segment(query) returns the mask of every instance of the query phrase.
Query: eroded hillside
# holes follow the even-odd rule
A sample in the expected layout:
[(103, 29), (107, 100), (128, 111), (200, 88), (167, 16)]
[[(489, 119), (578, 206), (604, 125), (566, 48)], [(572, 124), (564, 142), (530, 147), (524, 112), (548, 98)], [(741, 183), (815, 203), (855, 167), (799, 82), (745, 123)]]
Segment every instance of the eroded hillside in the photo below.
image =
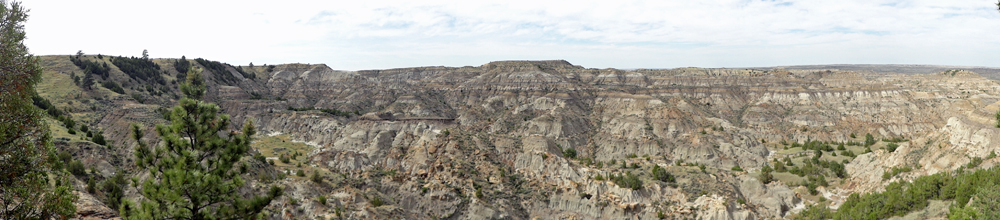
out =
[[(824, 203), (837, 207), (850, 193), (880, 191), (888, 182), (959, 169), (975, 157), (987, 158), (999, 141), (993, 115), (1000, 109), (1000, 84), (969, 71), (959, 70), (906, 75), (827, 69), (713, 69), (691, 68), (647, 70), (589, 69), (562, 61), (499, 61), (476, 67), (430, 67), (361, 71), (337, 71), (321, 64), (287, 64), (274, 66), (207, 68), (196, 61), (191, 64), (203, 68), (210, 87), (207, 99), (219, 103), (238, 125), (252, 119), (259, 131), (257, 150), (275, 165), (257, 161), (250, 176), (257, 185), (271, 183), (286, 186), (285, 198), (268, 208), (271, 218), (341, 217), (367, 219), (401, 218), (408, 219), (560, 218), (597, 219), (764, 219), (789, 217), (809, 204)], [(133, 143), (127, 131), (130, 123), (148, 126), (164, 122), (161, 112), (178, 99), (175, 59), (156, 59), (166, 83), (137, 79), (112, 66), (108, 80), (118, 82), (127, 94), (119, 94), (99, 84), (88, 90), (75, 85), (70, 76), (84, 73), (65, 56), (41, 57), (46, 73), (38, 92), (93, 129), (103, 129), (110, 147), (97, 145), (88, 139), (56, 129), (57, 145), (96, 170), (97, 179), (109, 178), (119, 170), (133, 176), (143, 176), (131, 164)], [(761, 167), (776, 168), (776, 162), (788, 169), (769, 172), (775, 181), (762, 184)], [(322, 181), (295, 176), (300, 168), (310, 175), (314, 170)], [(914, 169), (884, 178), (884, 173), (901, 166)], [(84, 56), (88, 61), (109, 62), (106, 58)], [(997, 160), (989, 158), (978, 166), (991, 167)], [(99, 199), (91, 199), (93, 207), (101, 207)], [(865, 144), (868, 133), (874, 141)], [(77, 185), (84, 187), (85, 177)]]

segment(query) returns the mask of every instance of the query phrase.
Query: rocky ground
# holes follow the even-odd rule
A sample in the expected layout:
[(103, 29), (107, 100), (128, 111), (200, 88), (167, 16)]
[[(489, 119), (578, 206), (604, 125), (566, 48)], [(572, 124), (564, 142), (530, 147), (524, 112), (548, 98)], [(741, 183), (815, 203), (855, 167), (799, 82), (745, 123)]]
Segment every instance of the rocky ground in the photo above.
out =
[[(285, 196), (267, 209), (269, 218), (424, 219), (436, 218), (465, 219), (769, 219), (790, 217), (808, 204), (823, 203), (836, 207), (849, 193), (878, 191), (889, 182), (958, 169), (977, 157), (987, 159), (977, 166), (991, 167), (997, 160), (988, 158), (999, 140), (993, 115), (1000, 109), (1000, 84), (969, 71), (951, 70), (921, 74), (898, 74), (821, 68), (702, 69), (698, 68), (620, 70), (583, 68), (564, 61), (498, 61), (475, 67), (431, 67), (362, 71), (337, 71), (321, 64), (292, 64), (252, 67), (229, 67), (226, 72), (204, 72), (209, 84), (207, 99), (218, 103), (237, 122), (254, 121), (261, 135), (254, 147), (269, 159), (295, 154), (289, 163), (254, 163), (253, 186), (285, 185)], [(110, 144), (102, 147), (53, 125), (57, 146), (94, 169), (96, 178), (105, 179), (120, 171), (140, 178), (131, 161), (133, 143), (127, 134), (129, 123), (151, 126), (164, 121), (160, 113), (178, 99), (173, 59), (157, 59), (169, 84), (149, 90), (141, 80), (130, 79), (114, 67), (110, 79), (120, 82), (129, 95), (118, 94), (97, 85), (91, 90), (74, 87), (69, 75), (82, 73), (66, 56), (41, 57), (46, 72), (38, 92), (94, 129), (103, 129)], [(818, 171), (830, 182), (810, 194), (806, 176), (775, 172), (776, 181), (765, 184), (760, 181), (761, 168), (787, 158), (798, 168), (815, 156), (815, 161), (843, 162), (848, 175), (840, 179), (827, 170)], [(81, 191), (80, 218), (108, 218), (116, 214), (101, 203), (105, 195)], [(845, 150), (813, 151), (791, 147), (813, 141), (834, 146), (846, 142)], [(608, 178), (632, 174), (642, 183), (640, 187), (626, 187)], [(659, 180), (652, 171), (658, 166), (675, 178), (672, 182)], [(320, 174), (320, 181), (294, 175), (299, 169)], [(899, 166), (914, 169), (884, 179), (884, 173)], [(865, 133), (877, 140), (870, 148), (851, 143), (865, 142)], [(126, 191), (129, 198), (137, 198), (134, 188)], [(892, 153), (885, 148), (891, 144), (899, 146)], [(80, 177), (78, 184), (82, 190), (86, 178)], [(106, 60), (88, 56), (84, 57), (99, 62)], [(237, 68), (256, 77), (238, 73)]]

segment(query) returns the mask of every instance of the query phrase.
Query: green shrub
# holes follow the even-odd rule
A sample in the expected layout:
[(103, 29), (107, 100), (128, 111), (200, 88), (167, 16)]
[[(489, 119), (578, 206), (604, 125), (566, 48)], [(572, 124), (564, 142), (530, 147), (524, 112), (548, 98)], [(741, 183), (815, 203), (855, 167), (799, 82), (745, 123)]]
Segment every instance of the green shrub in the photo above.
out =
[(298, 169), (296, 172), (296, 176), (303, 177), (305, 177), (305, 174), (303, 170), (302, 169)]
[(745, 171), (738, 165), (736, 165), (730, 169), (733, 171), (735, 171), (740, 172)]
[(964, 167), (971, 169), (972, 169), (979, 166), (983, 161), (983, 159), (979, 157), (973, 157), (969, 163)]
[(118, 170), (115, 175), (101, 183), (101, 191), (106, 195), (106, 199), (105, 203), (114, 210), (118, 210), (120, 204), (122, 204), (121, 200), (125, 196), (124, 189), (128, 184), (128, 181), (125, 177), (125, 170)]
[(107, 145), (107, 143), (102, 133), (104, 132), (100, 131), (97, 131), (99, 132), (94, 132), (93, 135), (92, 142), (93, 142), (100, 145)]
[(384, 201), (379, 197), (381, 196), (375, 195), (374, 198), (369, 201), (370, 205), (371, 205), (374, 207), (379, 207), (383, 205), (384, 205)]
[(325, 205), (327, 204), (327, 199), (326, 197), (321, 195), (321, 196), (318, 197), (317, 200), (320, 204)]
[(657, 165), (654, 165), (652, 172), (654, 179), (664, 182), (675, 182), (675, 177), (669, 173), (663, 168)]
[(96, 192), (96, 184), (95, 177), (90, 177), (87, 182), (86, 189), (87, 192), (91, 194), (95, 194)]
[(321, 183), (323, 180), (322, 176), (321, 176), (317, 170), (313, 170), (313, 172), (310, 178), (313, 182), (317, 183)]
[(563, 155), (564, 157), (569, 158), (576, 158), (577, 154), (577, 152), (575, 149), (571, 148), (568, 148), (564, 150)]
[(81, 161), (77, 160), (73, 160), (68, 164), (67, 168), (69, 172), (77, 176), (84, 176), (86, 175), (86, 171), (84, 166)]
[(771, 167), (769, 165), (765, 165), (761, 170), (760, 178), (759, 179), (762, 183), (767, 184), (773, 181), (774, 179), (773, 175), (770, 173), (773, 171)]
[(774, 171), (777, 172), (787, 172), (787, 169), (783, 162), (774, 162)]
[(876, 143), (876, 142), (873, 136), (869, 133), (867, 133), (865, 137), (865, 140), (864, 145), (866, 146), (870, 146)]
[(263, 155), (259, 153), (255, 154), (254, 154), (253, 158), (258, 161), (262, 163), (266, 163), (266, 157)]
[(886, 150), (889, 152), (893, 152), (898, 148), (898, 144), (894, 143), (888, 143), (886, 146)]
[(639, 180), (637, 176), (634, 175), (630, 172), (626, 172), (626, 174), (621, 176), (615, 175), (610, 176), (611, 180), (620, 187), (625, 188), (629, 188), (635, 190), (641, 189), (643, 185), (641, 180)]

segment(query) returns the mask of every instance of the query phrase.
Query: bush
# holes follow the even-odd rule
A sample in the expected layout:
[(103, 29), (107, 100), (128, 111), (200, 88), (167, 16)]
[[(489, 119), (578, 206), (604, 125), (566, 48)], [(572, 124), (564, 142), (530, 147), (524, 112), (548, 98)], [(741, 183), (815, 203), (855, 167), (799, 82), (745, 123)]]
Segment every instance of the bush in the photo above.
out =
[(773, 181), (775, 179), (774, 178), (772, 174), (771, 175), (772, 169), (769, 165), (765, 165), (761, 170), (760, 178), (759, 179), (762, 183), (767, 184)]
[(67, 168), (69, 172), (77, 176), (84, 176), (86, 175), (86, 171), (84, 166), (81, 161), (77, 160), (74, 160), (69, 163)]
[(669, 173), (663, 168), (657, 165), (654, 165), (652, 172), (654, 179), (664, 182), (675, 182), (675, 177)]
[(869, 133), (867, 133), (865, 137), (865, 140), (864, 145), (866, 146), (870, 146), (876, 143), (876, 142), (873, 136)]
[(317, 200), (320, 204), (325, 205), (327, 204), (327, 199), (326, 197), (321, 195), (321, 196), (318, 197)]
[(379, 197), (381, 196), (375, 195), (374, 198), (369, 201), (370, 205), (371, 205), (374, 207), (379, 207), (383, 205), (384, 205), (384, 201)]
[(568, 148), (564, 150), (563, 155), (564, 157), (569, 158), (576, 158), (577, 154), (577, 152), (575, 149), (571, 148)]
[(305, 174), (303, 170), (302, 169), (298, 169), (296, 172), (296, 176), (303, 177), (305, 177)]
[(898, 144), (894, 143), (888, 143), (886, 146), (886, 150), (889, 152), (893, 152), (898, 148)]
[(120, 85), (113, 81), (108, 80), (103, 82), (102, 81), (101, 85), (106, 88), (119, 94), (125, 94), (125, 92), (123, 88)]
[(96, 192), (96, 184), (95, 177), (90, 177), (87, 182), (86, 189), (87, 192), (91, 194), (95, 194)]
[(322, 183), (323, 179), (322, 177), (317, 170), (313, 170), (313, 172), (310, 178), (310, 180), (316, 183)]
[(102, 133), (103, 133), (102, 131), (98, 131), (93, 133), (92, 142), (93, 142), (100, 145), (106, 146), (107, 144), (107, 143)]
[(266, 157), (263, 155), (259, 153), (255, 153), (257, 154), (254, 154), (253, 158), (258, 161), (262, 163), (266, 163)]
[(626, 174), (621, 176), (613, 175), (610, 177), (613, 182), (620, 187), (625, 188), (629, 188), (635, 190), (641, 189), (643, 185), (641, 180), (636, 176), (627, 171)]
[(730, 169), (733, 171), (735, 171), (740, 172), (745, 171), (738, 165), (736, 165)]
[(983, 159), (979, 157), (973, 157), (970, 161), (965, 167), (971, 169), (972, 169), (979, 166), (983, 161)]
[(286, 155), (281, 155), (280, 154), (279, 159), (282, 163), (289, 164), (290, 162), (290, 158)]
[(774, 171), (777, 172), (787, 172), (787, 169), (783, 162), (774, 162)]
[(124, 195), (124, 187), (128, 185), (128, 181), (125, 177), (125, 173), (124, 170), (118, 170), (115, 175), (101, 183), (101, 188), (102, 192), (106, 195), (105, 203), (114, 210), (118, 210), (118, 208)]

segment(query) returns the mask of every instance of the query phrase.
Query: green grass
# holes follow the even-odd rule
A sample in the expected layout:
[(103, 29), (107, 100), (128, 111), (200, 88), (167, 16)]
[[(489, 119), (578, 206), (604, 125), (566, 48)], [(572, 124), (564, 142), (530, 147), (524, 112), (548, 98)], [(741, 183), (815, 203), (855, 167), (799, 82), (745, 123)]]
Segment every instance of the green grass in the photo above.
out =
[[(42, 80), (36, 86), (36, 90), (40, 96), (48, 100), (55, 106), (60, 109), (64, 109), (69, 108), (75, 111), (70, 111), (72, 116), (78, 123), (92, 121), (94, 116), (90, 110), (94, 97), (113, 98), (120, 95), (100, 86), (100, 83), (95, 83), (92, 90), (88, 91), (82, 89), (74, 83), (70, 73), (73, 72), (82, 79), (84, 75), (83, 71), (78, 68), (69, 61), (69, 56), (39, 56), (39, 61), (44, 67), (42, 74)], [(88, 99), (89, 103), (81, 102)]]
[[(772, 176), (777, 180), (779, 180), (786, 185), (795, 185), (800, 183), (807, 179), (806, 178), (797, 176), (797, 175), (786, 172), (772, 172)], [(760, 173), (758, 172), (754, 174), (754, 175), (759, 177)]]
[(69, 134), (68, 129), (63, 126), (62, 123), (46, 115), (45, 120), (50, 130), (50, 134), (52, 135), (53, 140), (55, 140), (63, 138), (68, 139), (70, 143), (77, 142), (90, 142), (86, 138), (86, 134), (78, 130), (76, 135)]
[[(301, 155), (289, 161), (289, 163), (283, 163), (277, 159), (267, 159), (274, 160), (275, 168), (282, 172), (288, 170), (292, 171), (291, 175), (287, 175), (288, 178), (308, 179), (312, 173), (314, 169), (318, 170), (322, 176), (329, 176), (329, 172), (327, 172), (323, 169), (317, 169), (310, 166), (308, 161), (307, 154), (313, 150), (313, 147), (301, 142), (293, 142), (291, 138), (287, 135), (282, 135), (270, 136), (262, 135), (255, 138), (251, 146), (258, 150), (263, 156), (270, 158), (276, 158), (282, 155), (292, 155), (297, 152)], [(308, 174), (304, 177), (299, 177), (294, 175), (299, 168)], [(301, 163), (303, 167), (296, 167)]]

